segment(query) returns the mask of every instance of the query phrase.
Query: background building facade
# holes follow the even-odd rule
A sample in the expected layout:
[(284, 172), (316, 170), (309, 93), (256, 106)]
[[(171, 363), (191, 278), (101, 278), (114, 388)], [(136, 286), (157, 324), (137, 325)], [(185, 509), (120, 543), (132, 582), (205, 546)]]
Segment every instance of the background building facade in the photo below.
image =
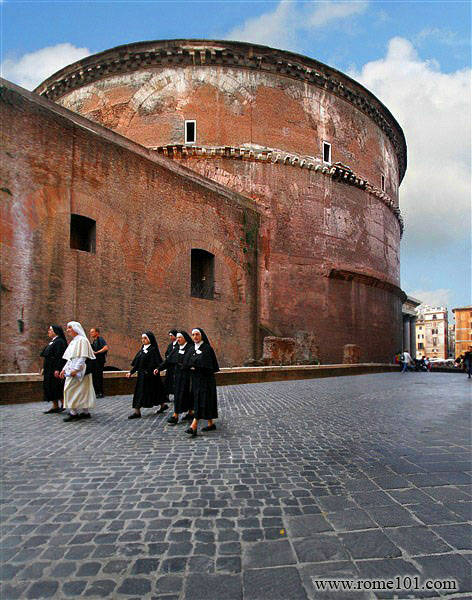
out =
[[(399, 276), (399, 246), (403, 226), (398, 205), (398, 189), (406, 168), (406, 145), (402, 131), (386, 107), (354, 80), (312, 59), (251, 44), (195, 40), (178, 40), (128, 45), (91, 56), (58, 72), (35, 90), (44, 98), (34, 104), (23, 94), (10, 88), (9, 103), (14, 95), (8, 151), (25, 164), (19, 179), (8, 173), (12, 207), (25, 202), (40, 203), (45, 230), (26, 220), (22, 239), (12, 236), (12, 263), (20, 267), (36, 298), (47, 296), (50, 303), (66, 289), (77, 289), (76, 298), (62, 313), (101, 327), (111, 343), (110, 361), (122, 367), (135, 337), (129, 332), (146, 324), (161, 331), (175, 325), (205, 324), (226, 366), (260, 358), (265, 336), (294, 339), (299, 350), (293, 361), (343, 362), (344, 345), (358, 345), (362, 361), (389, 361), (402, 345), (402, 300)], [(34, 307), (26, 285), (20, 290), (9, 280), (10, 302), (18, 299), (28, 325), (28, 352), (23, 354), (25, 333), (15, 332), (14, 344), (20, 344), (18, 363), (5, 362), (10, 370), (30, 363), (44, 325), (53, 318), (50, 304)], [(43, 262), (37, 262), (26, 241), (34, 238)], [(16, 325), (16, 307), (7, 314)], [(91, 292), (94, 301), (88, 301), (84, 288)], [(14, 160), (5, 155), (7, 169)]]
[(453, 311), (455, 319), (455, 357), (459, 356), (467, 350), (472, 344), (472, 306), (462, 307), (454, 308)]
[(422, 305), (417, 310), (416, 336), (417, 338), (417, 358), (422, 357), (448, 359), (448, 312), (446, 307), (433, 307)]

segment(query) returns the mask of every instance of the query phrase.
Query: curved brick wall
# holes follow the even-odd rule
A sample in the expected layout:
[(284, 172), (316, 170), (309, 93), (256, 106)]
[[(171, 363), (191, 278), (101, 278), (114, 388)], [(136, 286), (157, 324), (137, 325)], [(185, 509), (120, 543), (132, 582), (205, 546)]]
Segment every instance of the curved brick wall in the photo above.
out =
[[(302, 334), (314, 336), (324, 362), (341, 362), (344, 344), (359, 344), (363, 360), (388, 360), (401, 347), (401, 291), (399, 287), (399, 245), (403, 225), (398, 211), (398, 189), (406, 167), (406, 143), (401, 129), (386, 107), (362, 86), (340, 72), (306, 57), (251, 44), (194, 40), (172, 40), (128, 45), (99, 53), (63, 69), (37, 88), (37, 92), (76, 112), (251, 198), (263, 215), (257, 232), (248, 231), (251, 250), (257, 245), (257, 316), (261, 331), (291, 337)], [(196, 147), (185, 146), (184, 120), (197, 120)], [(332, 150), (331, 166), (322, 164), (322, 142), (330, 142)]]

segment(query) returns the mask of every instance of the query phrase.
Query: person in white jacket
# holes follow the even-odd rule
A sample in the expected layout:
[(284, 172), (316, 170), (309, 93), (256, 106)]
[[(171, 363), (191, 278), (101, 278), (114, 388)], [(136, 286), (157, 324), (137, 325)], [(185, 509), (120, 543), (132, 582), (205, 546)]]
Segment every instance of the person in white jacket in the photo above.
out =
[(91, 374), (86, 375), (86, 359), (95, 360), (95, 356), (90, 343), (80, 323), (72, 321), (67, 324), (66, 334), (72, 339), (63, 356), (67, 361), (60, 375), (61, 377), (66, 379), (64, 390), (64, 408), (69, 409), (69, 415), (63, 421), (68, 422), (90, 417), (90, 411), (95, 405), (96, 397)]
[(408, 372), (408, 370), (409, 366), (412, 361), (412, 357), (411, 356), (407, 350), (404, 350), (402, 357), (402, 362), (403, 364), (402, 369), (402, 373)]

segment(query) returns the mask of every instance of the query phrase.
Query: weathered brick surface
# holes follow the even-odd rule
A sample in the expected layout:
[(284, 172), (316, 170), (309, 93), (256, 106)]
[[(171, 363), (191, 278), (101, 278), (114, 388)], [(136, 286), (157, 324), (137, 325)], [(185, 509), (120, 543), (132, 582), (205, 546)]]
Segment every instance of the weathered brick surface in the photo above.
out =
[[(2, 109), (5, 126), (2, 162), (2, 177), (6, 191), (2, 191), (2, 326), (0, 371), (5, 372), (29, 372), (39, 370), (39, 352), (47, 342), (47, 327), (52, 323), (64, 324), (71, 319), (79, 320), (86, 329), (98, 325), (112, 348), (107, 363), (125, 369), (137, 350), (141, 333), (146, 329), (154, 330), (162, 348), (167, 342), (167, 330), (174, 326), (189, 328), (196, 325), (205, 327), (214, 344), (222, 365), (240, 364), (254, 353), (254, 276), (250, 266), (254, 259), (255, 248), (242, 249), (240, 240), (247, 226), (255, 227), (258, 216), (245, 199), (169, 161), (149, 156), (147, 151), (98, 127), (99, 136), (84, 127), (85, 120), (70, 120), (62, 109), (51, 110), (50, 103), (5, 86), (2, 92)], [(216, 297), (213, 301), (190, 297), (190, 250), (201, 247), (215, 255)], [(97, 221), (96, 254), (83, 252), (69, 248), (70, 213), (82, 214)], [(21, 317), (24, 322), (24, 332), (20, 332), (16, 322)]]
[[(57, 102), (147, 147), (181, 145), (185, 143), (184, 120), (197, 120), (197, 145), (205, 147), (217, 146), (264, 149), (310, 157), (322, 165), (322, 147), (324, 140), (332, 145), (332, 161), (349, 165), (357, 175), (380, 189), (385, 178), (385, 191), (394, 206), (398, 206), (398, 188), (405, 169), (401, 129), (385, 108), (370, 93), (344, 75), (310, 59), (274, 50), (233, 42), (196, 42), (174, 40), (129, 46), (82, 60), (81, 69), (102, 65), (101, 71), (52, 90), (53, 77), (37, 90), (55, 97)], [(257, 325), (279, 337), (314, 336), (324, 362), (342, 362), (344, 344), (359, 344), (362, 361), (389, 361), (401, 345), (401, 296), (387, 289), (369, 286), (358, 280), (334, 280), (328, 276), (332, 269), (352, 271), (398, 287), (400, 274), (399, 251), (400, 225), (394, 210), (368, 190), (350, 186), (314, 171), (277, 163), (214, 157), (191, 157), (181, 162), (211, 179), (251, 198), (264, 214), (258, 232)], [(345, 87), (322, 83), (305, 72), (307, 66)], [(107, 71), (107, 61), (120, 57), (118, 72)], [(72, 65), (57, 75), (55, 81), (72, 74), (80, 67)], [(257, 339), (257, 353), (262, 354), (262, 332)], [(155, 51), (144, 60), (139, 51), (150, 51), (153, 44)], [(162, 281), (158, 269), (153, 274), (155, 283)]]
[[(7, 103), (7, 115), (12, 117), (5, 160), (7, 189), (2, 231), (7, 249), (4, 270), (4, 308), (8, 331), (2, 338), (3, 370), (22, 371), (38, 367), (36, 357), (51, 319), (61, 322), (74, 316), (87, 326), (99, 325), (113, 350), (109, 362), (124, 369), (137, 348), (136, 338), (144, 326), (155, 330), (162, 344), (169, 326), (207, 326), (223, 365), (243, 364), (245, 360), (262, 356), (265, 335), (296, 339), (294, 362), (342, 363), (345, 344), (359, 345), (361, 361), (389, 362), (401, 345), (401, 292), (399, 286), (399, 245), (402, 225), (398, 217), (398, 187), (404, 173), (406, 158), (403, 134), (394, 119), (373, 95), (349, 78), (313, 60), (265, 48), (229, 42), (230, 53), (222, 50), (221, 43), (205, 42), (192, 55), (192, 42), (156, 42), (152, 53), (139, 54), (146, 44), (109, 51), (68, 67), (37, 89), (62, 105), (148, 148), (184, 143), (184, 119), (196, 119), (198, 145), (262, 149), (305, 156), (321, 166), (323, 140), (332, 144), (332, 160), (349, 165), (357, 176), (371, 182), (367, 187), (351, 185), (315, 170), (277, 162), (215, 157), (179, 158), (188, 171), (152, 153), (68, 112), (24, 100)], [(211, 251), (216, 257), (216, 301), (188, 298), (191, 247)], [(75, 212), (97, 220), (97, 254), (93, 255), (68, 249), (68, 219)], [(382, 187), (381, 176), (385, 176), (385, 197), (371, 186)], [(25, 320), (25, 334), (18, 333), (18, 318)], [(219, 185), (206, 181), (191, 172), (196, 172)]]

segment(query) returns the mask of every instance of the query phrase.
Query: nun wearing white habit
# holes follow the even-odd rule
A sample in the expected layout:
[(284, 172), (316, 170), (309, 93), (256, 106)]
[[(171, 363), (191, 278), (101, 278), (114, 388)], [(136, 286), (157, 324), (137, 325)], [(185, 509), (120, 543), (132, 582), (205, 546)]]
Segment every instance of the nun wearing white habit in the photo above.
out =
[(64, 395), (64, 407), (69, 409), (69, 416), (64, 419), (65, 422), (73, 421), (85, 418), (90, 418), (89, 410), (95, 406), (96, 397), (91, 374), (85, 374), (86, 370), (86, 359), (95, 360), (95, 356), (89, 341), (80, 323), (72, 321), (67, 324), (66, 334), (72, 339), (63, 356), (67, 361), (61, 373), (61, 377), (65, 378)]

